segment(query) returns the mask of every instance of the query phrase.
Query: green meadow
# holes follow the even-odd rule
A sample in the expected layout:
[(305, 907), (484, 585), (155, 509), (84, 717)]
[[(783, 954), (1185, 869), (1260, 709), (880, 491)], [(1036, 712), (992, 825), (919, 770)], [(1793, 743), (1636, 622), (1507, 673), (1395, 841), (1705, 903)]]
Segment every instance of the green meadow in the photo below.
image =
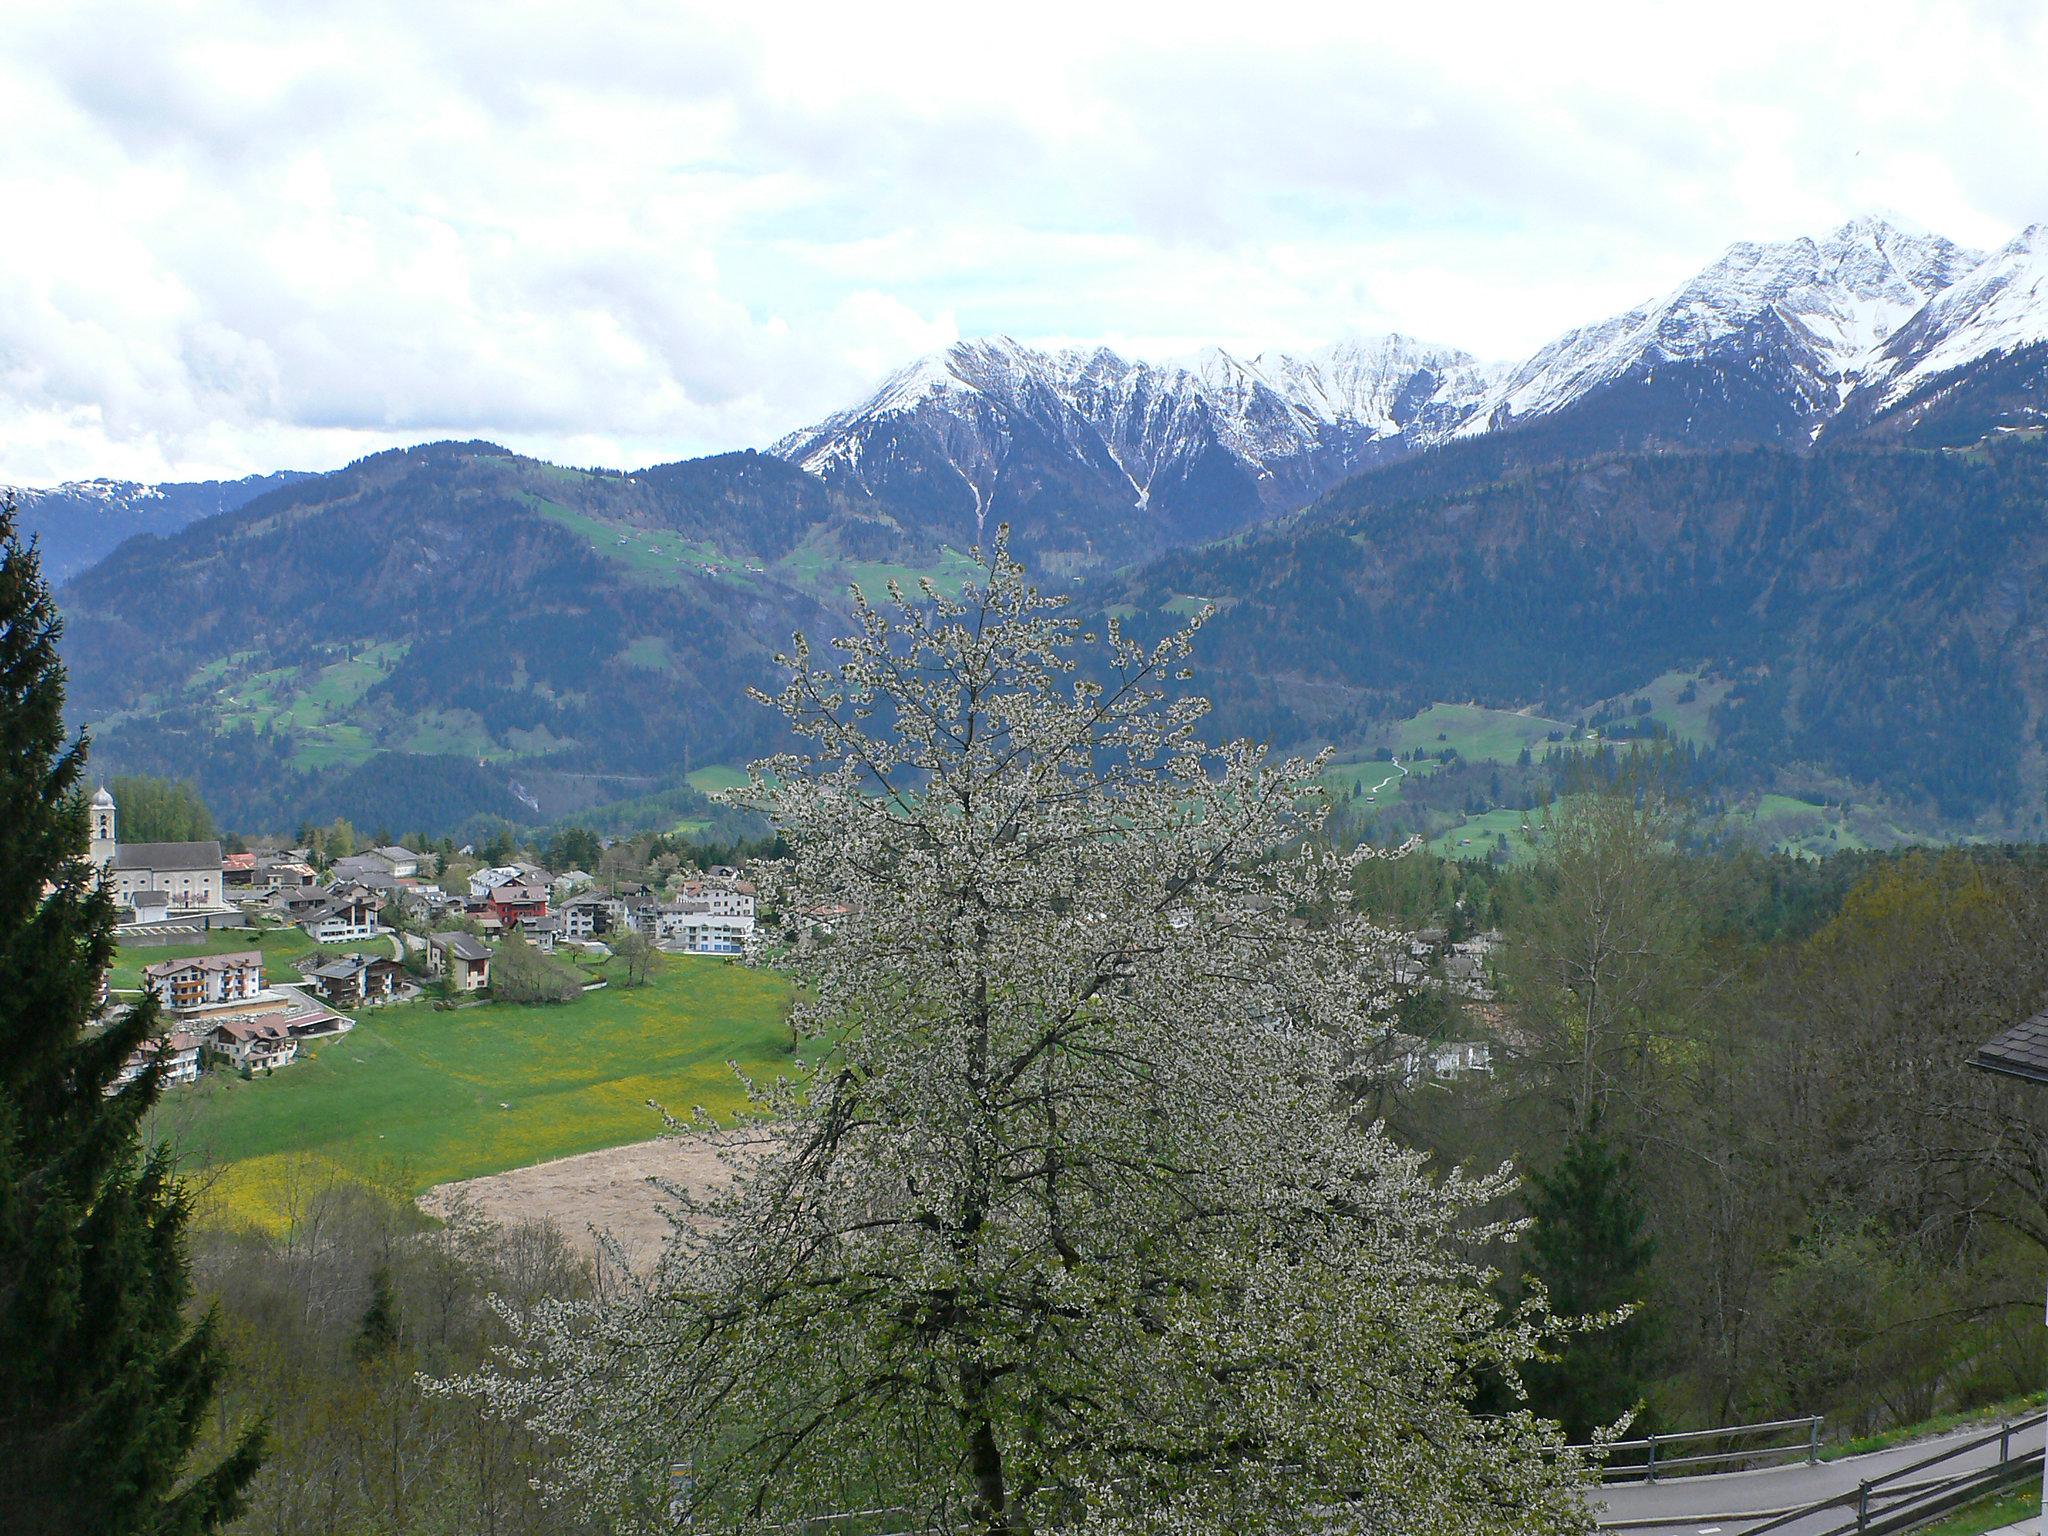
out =
[(491, 1003), (445, 1010), (424, 1002), (361, 1010), (353, 1032), (316, 1043), (298, 1062), (254, 1082), (211, 1071), (197, 1085), (168, 1092), (158, 1112), (158, 1132), (173, 1142), (216, 1216), (265, 1224), (277, 1221), (295, 1181), (339, 1177), (415, 1193), (432, 1185), (652, 1138), (663, 1128), (655, 1103), (680, 1116), (699, 1106), (723, 1118), (744, 1108), (744, 1089), (733, 1068), (763, 1080), (790, 1070), (787, 984), (776, 975), (707, 957), (663, 957), (648, 985), (630, 989), (616, 984), (556, 1007)]

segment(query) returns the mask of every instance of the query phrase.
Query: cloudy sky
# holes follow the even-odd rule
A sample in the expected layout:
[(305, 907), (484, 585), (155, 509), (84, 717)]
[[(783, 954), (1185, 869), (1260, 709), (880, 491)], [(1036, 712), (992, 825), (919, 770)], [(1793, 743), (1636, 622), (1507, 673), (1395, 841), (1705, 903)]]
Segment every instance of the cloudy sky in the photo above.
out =
[(95, 474), (168, 479), (335, 465), (375, 448), (445, 436), (486, 437), (564, 462), (630, 466), (767, 441), (853, 399), (893, 366), (964, 334), (1095, 341), (1165, 357), (1211, 342), (1251, 351), (1392, 329), (1503, 358), (1679, 282), (1731, 240), (1819, 233), (1858, 212), (1883, 208), (1977, 245), (2048, 217), (2048, 9), (2036, 4), (1686, 7), (1549, 5), (1059, 7), (441, 3), (74, 3), (0, 15), (0, 480), (36, 484)]

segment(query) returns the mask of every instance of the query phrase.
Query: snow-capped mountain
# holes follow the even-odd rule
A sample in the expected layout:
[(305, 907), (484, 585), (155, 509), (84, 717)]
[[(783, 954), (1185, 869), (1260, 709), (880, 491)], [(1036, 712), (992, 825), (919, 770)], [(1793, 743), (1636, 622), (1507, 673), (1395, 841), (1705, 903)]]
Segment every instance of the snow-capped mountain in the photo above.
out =
[(15, 499), (23, 532), (39, 538), (44, 570), (52, 580), (61, 581), (98, 561), (129, 537), (139, 533), (170, 534), (203, 517), (235, 509), (260, 494), (303, 477), (299, 472), (285, 471), (228, 481), (152, 484), (104, 478), (67, 482), (48, 488), (13, 487), (0, 492)]
[[(1125, 358), (1106, 348), (1040, 351), (1006, 338), (964, 341), (897, 372), (863, 403), (782, 440), (771, 450), (831, 483), (934, 514), (962, 543), (980, 534), (991, 514), (1013, 518), (1038, 547), (1100, 558), (1216, 536), (1266, 514), (1295, 507), (1356, 470), (1444, 435), (1479, 399), (1488, 377), (1470, 355), (1391, 336), (1343, 342), (1304, 357), (1268, 353), (1244, 360), (1214, 347), (1183, 363), (1158, 364)], [(1139, 514), (1132, 538), (1118, 540), (1095, 513), (1112, 508)]]
[(1757, 402), (1741, 398), (1762, 383), (1765, 418), (1751, 424), (1766, 438), (1810, 437), (1856, 385), (1863, 359), (1926, 305), (1983, 259), (1939, 236), (1905, 230), (1869, 216), (1849, 222), (1819, 241), (1808, 238), (1765, 244), (1739, 243), (1674, 291), (1617, 316), (1567, 333), (1506, 374), (1458, 431), (1467, 437), (1566, 409), (1606, 386), (1654, 387), (1661, 371), (1668, 390), (1676, 376), (1697, 389), (1702, 375), (1718, 371), (1752, 375), (1732, 391), (1739, 405), (1753, 408)]
[(2048, 224), (2035, 224), (1934, 298), (1880, 347), (1865, 365), (1881, 409), (1899, 406), (1921, 391), (1965, 367), (2048, 342)]
[(2040, 343), (2044, 361), (2019, 360), (2025, 391), (2048, 382), (2048, 234), (2038, 225), (1991, 258), (1903, 222), (1862, 216), (1821, 237), (1735, 245), (1674, 290), (1607, 319), (1571, 330), (1521, 362), (1487, 366), (1464, 352), (1393, 336), (1347, 341), (1311, 354), (1240, 357), (1216, 347), (1174, 364), (1133, 361), (1105, 348), (1039, 351), (1005, 338), (963, 342), (899, 371), (865, 402), (778, 442), (772, 450), (835, 485), (934, 514), (952, 538), (970, 539), (998, 514), (1046, 549), (1091, 562), (1215, 536), (1305, 503), (1350, 475), (1448, 442), (1521, 429), (1510, 457), (1555, 459), (1596, 451), (1752, 442), (1807, 446), (1825, 431), (1860, 431), (1934, 380)]

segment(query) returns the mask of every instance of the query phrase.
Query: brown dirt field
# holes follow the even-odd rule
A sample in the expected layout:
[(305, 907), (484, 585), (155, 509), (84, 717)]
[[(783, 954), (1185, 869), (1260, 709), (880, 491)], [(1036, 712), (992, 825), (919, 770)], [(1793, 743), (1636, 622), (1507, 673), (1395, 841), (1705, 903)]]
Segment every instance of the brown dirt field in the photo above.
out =
[(730, 1172), (711, 1143), (688, 1139), (666, 1138), (554, 1160), (507, 1172), (433, 1186), (417, 1199), (428, 1214), (445, 1217), (459, 1200), (487, 1220), (504, 1225), (539, 1219), (554, 1223), (577, 1251), (595, 1254), (597, 1232), (608, 1232), (618, 1241), (636, 1270), (654, 1259), (670, 1229), (662, 1213), (668, 1197), (650, 1181), (658, 1178), (701, 1197), (729, 1180)]

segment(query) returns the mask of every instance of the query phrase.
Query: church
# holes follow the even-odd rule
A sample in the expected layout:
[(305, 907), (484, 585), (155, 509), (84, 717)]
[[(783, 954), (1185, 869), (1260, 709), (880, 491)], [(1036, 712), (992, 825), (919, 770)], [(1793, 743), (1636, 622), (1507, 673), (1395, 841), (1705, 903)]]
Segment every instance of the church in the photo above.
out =
[(159, 917), (171, 911), (209, 911), (224, 907), (222, 850), (218, 841), (151, 843), (120, 843), (116, 836), (117, 807), (112, 795), (102, 785), (90, 801), (91, 858), (104, 869), (117, 903)]

